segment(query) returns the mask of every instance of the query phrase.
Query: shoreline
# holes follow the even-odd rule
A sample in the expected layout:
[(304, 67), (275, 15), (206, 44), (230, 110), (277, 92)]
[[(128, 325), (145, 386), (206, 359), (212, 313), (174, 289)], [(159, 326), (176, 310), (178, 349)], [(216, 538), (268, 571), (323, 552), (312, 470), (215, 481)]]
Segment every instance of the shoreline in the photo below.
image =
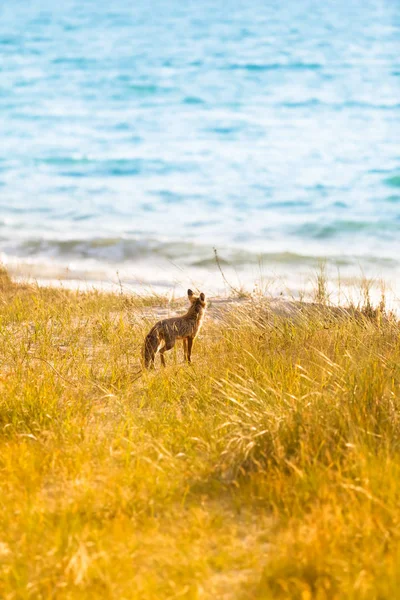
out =
[(383, 300), (388, 310), (400, 316), (400, 283), (383, 278), (368, 278), (362, 275), (349, 278), (332, 277), (332, 270), (321, 265), (320, 270), (310, 271), (307, 279), (301, 281), (294, 276), (288, 281), (282, 276), (272, 274), (251, 279), (251, 273), (245, 284), (238, 280), (238, 274), (228, 269), (211, 273), (206, 281), (195, 278), (197, 272), (192, 273), (195, 277), (185, 277), (183, 273), (179, 279), (168, 279), (162, 280), (152, 277), (150, 281), (126, 278), (116, 270), (113, 278), (102, 278), (103, 273), (97, 273), (98, 278), (87, 278), (88, 272), (65, 269), (62, 278), (57, 264), (52, 270), (41, 273), (40, 265), (31, 270), (31, 265), (19, 265), (12, 263), (2, 262), (3, 266), (12, 279), (19, 284), (35, 285), (46, 288), (65, 289), (87, 293), (98, 291), (109, 294), (121, 294), (140, 297), (157, 297), (172, 304), (181, 297), (185, 297), (188, 286), (204, 292), (208, 298), (229, 303), (235, 298), (262, 299), (272, 303), (302, 304), (321, 303), (336, 307), (359, 307), (368, 303), (377, 307)]
[[(229, 315), (231, 311), (238, 307), (246, 309), (252, 306), (257, 310), (262, 307), (269, 315), (296, 320), (303, 317), (309, 318), (319, 316), (336, 318), (346, 316), (362, 315), (368, 313), (376, 315), (384, 313), (400, 317), (400, 303), (394, 304), (390, 302), (390, 298), (359, 289), (357, 299), (346, 302), (333, 302), (329, 295), (316, 297), (317, 290), (305, 297), (295, 298), (290, 296), (261, 294), (257, 291), (236, 293), (211, 295), (206, 295), (208, 306), (206, 318), (216, 322), (223, 322)], [(99, 293), (111, 298), (120, 296), (135, 299), (139, 304), (135, 307), (139, 312), (141, 319), (158, 320), (175, 316), (180, 316), (187, 309), (187, 301), (186, 290), (179, 295), (169, 292), (160, 293), (155, 290), (141, 287), (136, 291), (122, 284), (112, 284), (101, 282), (86, 282), (83, 287), (81, 281), (76, 282), (69, 280), (29, 280), (13, 277), (6, 269), (2, 269), (6, 282), (10, 282), (14, 289), (27, 289), (31, 291), (36, 287), (45, 290), (62, 290), (87, 295)], [(2, 288), (7, 289), (8, 283)], [(329, 281), (322, 284), (327, 285)]]

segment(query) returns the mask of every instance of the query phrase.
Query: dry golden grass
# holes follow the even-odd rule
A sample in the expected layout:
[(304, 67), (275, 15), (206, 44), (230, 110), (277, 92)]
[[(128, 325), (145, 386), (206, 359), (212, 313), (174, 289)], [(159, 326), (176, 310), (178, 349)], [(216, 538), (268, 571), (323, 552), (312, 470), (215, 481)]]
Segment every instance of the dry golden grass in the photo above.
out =
[(168, 368), (139, 374), (140, 347), (151, 322), (151, 306), (158, 306), (161, 300), (20, 286), (11, 283), (3, 271), (0, 280), (0, 599), (154, 599), (175, 598), (198, 599), (315, 598), (394, 599), (400, 588), (400, 348), (398, 323), (368, 306), (368, 314), (334, 312), (316, 307), (297, 313), (293, 319), (273, 315), (262, 301), (231, 304), (217, 321), (209, 318), (194, 348), (192, 368), (182, 364), (181, 349), (167, 354)]

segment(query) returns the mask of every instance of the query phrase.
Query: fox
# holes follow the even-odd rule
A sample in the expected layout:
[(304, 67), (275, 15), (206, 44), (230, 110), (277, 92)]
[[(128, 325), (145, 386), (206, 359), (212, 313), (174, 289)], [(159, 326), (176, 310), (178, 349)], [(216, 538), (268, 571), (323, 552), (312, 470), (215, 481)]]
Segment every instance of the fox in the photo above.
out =
[(155, 324), (145, 338), (143, 349), (143, 362), (146, 369), (153, 369), (155, 357), (158, 352), (160, 353), (161, 363), (164, 368), (166, 365), (164, 355), (165, 352), (173, 348), (177, 340), (183, 340), (184, 358), (190, 365), (191, 361), (191, 355), (193, 343), (199, 332), (203, 323), (206, 310), (206, 301), (205, 294), (201, 292), (197, 298), (191, 289), (188, 289), (187, 293), (190, 304), (187, 313), (181, 316), (161, 320)]

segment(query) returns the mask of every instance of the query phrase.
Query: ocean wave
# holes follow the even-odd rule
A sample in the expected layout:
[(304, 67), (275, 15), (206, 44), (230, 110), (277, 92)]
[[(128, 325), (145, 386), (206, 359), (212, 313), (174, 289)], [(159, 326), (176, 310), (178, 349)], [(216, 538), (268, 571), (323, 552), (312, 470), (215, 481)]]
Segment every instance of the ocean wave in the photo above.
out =
[(364, 234), (368, 234), (375, 238), (384, 235), (392, 233), (397, 234), (399, 227), (399, 223), (392, 220), (372, 220), (368, 221), (356, 220), (335, 220), (328, 224), (312, 223), (306, 223), (298, 227), (297, 225), (292, 232), (303, 239), (314, 239), (318, 240), (331, 239), (337, 237), (348, 237), (349, 235)]
[[(97, 237), (92, 239), (70, 239), (64, 240), (35, 238), (13, 243), (3, 238), (0, 242), (0, 250), (9, 257), (28, 259), (44, 258), (53, 261), (60, 261), (66, 264), (72, 261), (76, 264), (89, 261), (118, 268), (118, 265), (161, 262), (199, 269), (218, 268), (213, 247), (209, 245), (181, 241), (164, 241), (154, 238)], [(328, 255), (289, 251), (273, 252), (260, 252), (225, 246), (218, 249), (218, 261), (221, 266), (241, 267), (262, 265), (271, 267), (280, 265), (316, 267), (321, 260), (327, 260), (331, 263), (340, 266), (356, 265), (361, 258), (364, 263), (383, 265), (398, 265), (397, 259), (370, 255), (352, 255), (334, 254)]]
[(385, 182), (388, 185), (392, 187), (400, 187), (400, 175), (396, 175), (386, 179)]
[(206, 103), (203, 99), (197, 96), (187, 96), (183, 99), (183, 103), (185, 104), (192, 105), (202, 105)]
[(288, 109), (307, 108), (315, 108), (320, 107), (333, 109), (339, 111), (343, 111), (354, 108), (361, 109), (384, 110), (384, 111), (397, 110), (400, 108), (400, 104), (396, 102), (388, 103), (387, 104), (362, 101), (348, 101), (344, 102), (328, 101), (313, 97), (303, 100), (278, 101), (277, 105)]
[[(170, 260), (174, 260), (183, 257), (189, 257), (199, 253), (202, 249), (190, 243), (180, 242), (162, 242), (153, 238), (143, 239), (137, 239), (117, 237), (99, 237), (91, 239), (68, 239), (64, 240), (52, 239), (45, 239), (37, 237), (25, 240), (11, 247), (17, 255), (25, 257), (33, 257), (38, 255), (71, 260), (82, 259), (94, 259), (114, 264), (128, 261), (141, 260), (157, 256)], [(6, 243), (8, 249), (11, 243)]]
[(187, 161), (174, 162), (157, 159), (129, 158), (113, 158), (107, 159), (93, 158), (89, 156), (54, 156), (50, 157), (44, 157), (36, 160), (37, 165), (45, 165), (56, 170), (61, 175), (71, 177), (96, 177), (100, 176), (119, 177), (124, 177), (140, 175), (164, 175), (169, 173), (190, 171), (192, 167), (191, 163)]
[(222, 67), (223, 70), (244, 70), (250, 72), (262, 72), (266, 71), (289, 70), (310, 70), (315, 71), (323, 68), (323, 65), (318, 63), (294, 62), (284, 63), (275, 62), (271, 63), (231, 63)]

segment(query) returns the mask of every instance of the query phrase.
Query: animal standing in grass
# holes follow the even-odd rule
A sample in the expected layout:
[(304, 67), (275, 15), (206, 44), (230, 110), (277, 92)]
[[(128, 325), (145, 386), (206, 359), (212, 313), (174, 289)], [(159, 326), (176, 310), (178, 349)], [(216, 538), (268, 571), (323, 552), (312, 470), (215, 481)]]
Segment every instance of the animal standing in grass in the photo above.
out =
[(199, 332), (203, 322), (206, 309), (205, 293), (201, 293), (197, 298), (189, 288), (188, 293), (188, 298), (191, 304), (189, 310), (185, 315), (162, 320), (156, 323), (147, 335), (145, 341), (143, 350), (144, 364), (146, 368), (154, 368), (154, 360), (157, 353), (160, 352), (161, 362), (164, 367), (165, 363), (164, 353), (174, 347), (176, 340), (183, 339), (184, 358), (191, 364), (191, 354), (193, 342)]

